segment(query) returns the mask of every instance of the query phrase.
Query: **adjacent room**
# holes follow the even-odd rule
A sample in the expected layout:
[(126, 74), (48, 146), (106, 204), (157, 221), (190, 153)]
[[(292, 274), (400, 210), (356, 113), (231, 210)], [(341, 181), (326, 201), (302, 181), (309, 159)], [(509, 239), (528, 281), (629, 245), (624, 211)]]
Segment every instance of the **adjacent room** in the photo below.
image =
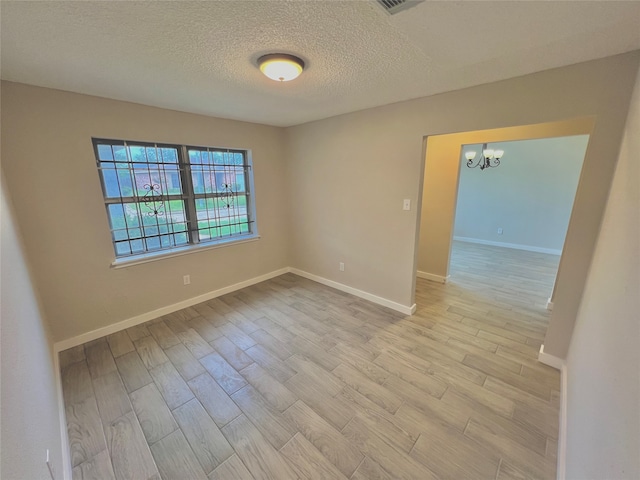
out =
[(552, 294), (588, 141), (588, 135), (572, 136), (469, 145), (463, 147), (460, 158), (461, 165), (458, 185), (450, 268), (449, 281), (463, 285), (496, 300), (514, 301), (536, 312), (552, 308)]
[(640, 477), (640, 320), (640, 212), (638, 154), (640, 142), (640, 2), (498, 2), (394, 0), (328, 1), (0, 1), (1, 231), (1, 477), (8, 480), (153, 479), (171, 480), (300, 479), (634, 479)]

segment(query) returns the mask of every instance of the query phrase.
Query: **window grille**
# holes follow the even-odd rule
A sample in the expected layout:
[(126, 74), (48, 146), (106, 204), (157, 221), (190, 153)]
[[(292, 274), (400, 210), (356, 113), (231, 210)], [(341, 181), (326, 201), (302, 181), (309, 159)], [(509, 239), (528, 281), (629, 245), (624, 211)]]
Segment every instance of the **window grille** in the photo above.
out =
[(113, 140), (93, 139), (94, 149), (116, 257), (125, 257), (246, 237), (255, 234), (255, 221), (253, 217), (251, 197), (251, 171), (247, 151), (217, 148)]

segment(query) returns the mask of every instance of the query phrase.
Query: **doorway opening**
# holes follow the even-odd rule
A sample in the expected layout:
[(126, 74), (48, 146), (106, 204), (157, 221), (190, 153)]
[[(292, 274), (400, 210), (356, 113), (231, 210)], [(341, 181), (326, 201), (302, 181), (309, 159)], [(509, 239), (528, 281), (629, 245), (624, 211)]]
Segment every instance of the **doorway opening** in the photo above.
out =
[[(587, 134), (570, 136), (466, 145), (462, 146), (460, 154), (460, 168), (449, 270), (451, 280), (483, 296), (534, 311), (552, 307), (552, 293), (589, 137)], [(502, 159), (488, 158), (484, 160), (483, 147), (492, 156), (492, 151), (503, 152)]]
[[(524, 329), (513, 334), (535, 349), (543, 344), (549, 319), (548, 302), (552, 302), (556, 272), (562, 269), (562, 253), (588, 141), (594, 122), (592, 117), (550, 123), (431, 136), (427, 137), (421, 207), (418, 248), (416, 254), (416, 303), (418, 308), (435, 295), (458, 296), (447, 309), (449, 315), (458, 319), (485, 316), (501, 316), (500, 320), (489, 318), (488, 322), (505, 323), (514, 309), (523, 315), (517, 324)], [(475, 149), (477, 164), (484, 144), (489, 144), (484, 148), (504, 151), (499, 167), (467, 168), (468, 152)], [(438, 294), (433, 292), (433, 283), (450, 284)], [(531, 320), (532, 331), (526, 331)], [(425, 285), (430, 291), (425, 296)]]

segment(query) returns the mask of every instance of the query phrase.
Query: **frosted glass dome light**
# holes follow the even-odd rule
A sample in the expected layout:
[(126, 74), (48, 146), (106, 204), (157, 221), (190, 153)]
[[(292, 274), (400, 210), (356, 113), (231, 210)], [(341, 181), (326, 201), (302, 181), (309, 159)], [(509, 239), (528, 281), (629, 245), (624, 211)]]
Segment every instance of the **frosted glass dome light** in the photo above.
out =
[(305, 66), (303, 60), (295, 56), (287, 54), (270, 54), (262, 56), (258, 60), (258, 64), (261, 71), (264, 75), (273, 80), (283, 82), (292, 80), (298, 77), (302, 72)]

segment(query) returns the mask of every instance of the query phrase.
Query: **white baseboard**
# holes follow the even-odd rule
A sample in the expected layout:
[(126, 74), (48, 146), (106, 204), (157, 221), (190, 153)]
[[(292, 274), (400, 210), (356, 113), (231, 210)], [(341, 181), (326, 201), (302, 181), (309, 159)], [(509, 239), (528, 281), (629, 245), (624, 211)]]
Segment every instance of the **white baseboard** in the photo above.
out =
[(568, 390), (567, 367), (564, 361), (561, 370), (561, 382), (560, 403), (559, 426), (557, 462), (557, 480), (566, 480), (566, 475), (567, 425), (567, 401)]
[(567, 423), (567, 366), (564, 360), (544, 352), (544, 345), (541, 345), (538, 360), (542, 363), (556, 369), (560, 370), (561, 376), (560, 406), (559, 419), (558, 451), (557, 454), (557, 480), (565, 480), (566, 474), (566, 457)]
[(486, 245), (515, 249), (549, 254), (558, 255), (562, 255), (562, 250), (545, 248), (533, 246), (518, 244), (499, 242), (481, 239), (466, 237), (454, 236), (453, 239), (457, 241)]
[(59, 415), (61, 442), (62, 454), (62, 478), (65, 480), (72, 480), (72, 467), (70, 455), (70, 446), (68, 436), (65, 407), (63, 394), (60, 368), (58, 351), (53, 348), (53, 357), (54, 379), (56, 387), (56, 393), (59, 409)]
[(542, 344), (539, 351), (538, 360), (542, 363), (558, 370), (561, 370), (564, 364), (565, 364), (564, 360), (560, 358), (544, 352), (544, 344)]
[(546, 306), (547, 310), (552, 311), (553, 309), (554, 304), (551, 298), (549, 298)]
[(54, 344), (54, 352), (57, 356), (58, 352), (65, 350), (125, 329), (197, 304), (267, 280), (291, 271), (290, 267), (286, 267), (213, 291), (145, 313), (98, 329), (61, 341)]
[(318, 276), (296, 268), (291, 268), (290, 272), (303, 277), (359, 297), (380, 305), (387, 307), (407, 315), (412, 315), (416, 310), (416, 304), (409, 306), (404, 305), (370, 293)]
[(317, 282), (354, 295), (372, 302), (392, 309), (407, 315), (412, 315), (416, 310), (416, 305), (407, 306), (349, 286), (291, 267), (287, 267), (210, 292), (145, 313), (59, 342), (54, 343), (54, 353), (56, 357), (59, 352), (111, 334), (197, 304), (270, 279), (290, 272)]
[(447, 283), (447, 282), (450, 277), (451, 276), (446, 276), (446, 277), (429, 273), (427, 272), (421, 271), (417, 271), (416, 274), (417, 277), (433, 281), (444, 284)]

